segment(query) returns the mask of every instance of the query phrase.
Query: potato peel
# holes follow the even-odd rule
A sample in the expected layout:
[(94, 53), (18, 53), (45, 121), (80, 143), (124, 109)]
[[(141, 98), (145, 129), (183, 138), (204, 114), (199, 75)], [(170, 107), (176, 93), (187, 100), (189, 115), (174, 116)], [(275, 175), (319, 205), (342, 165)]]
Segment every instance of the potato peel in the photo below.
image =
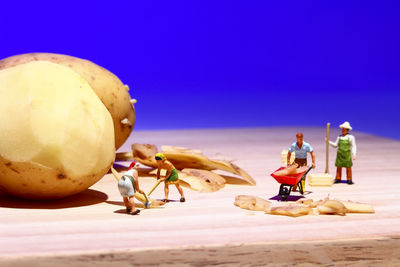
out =
[[(256, 184), (255, 180), (245, 171), (231, 162), (219, 160), (212, 160), (202, 154), (200, 151), (183, 148), (172, 147), (168, 146), (166, 151), (162, 151), (169, 161), (179, 170), (186, 169), (184, 168), (196, 169), (209, 170), (209, 171), (218, 169), (235, 174), (239, 176), (248, 183), (252, 185)], [(157, 164), (154, 158), (155, 154), (159, 152), (155, 145), (147, 144), (138, 144), (136, 143), (132, 145), (132, 158), (144, 165), (157, 168)], [(123, 155), (117, 154), (117, 159), (123, 159)], [(130, 155), (125, 154), (127, 160)]]
[(302, 216), (309, 215), (313, 214), (313, 209), (311, 208), (300, 205), (295, 205), (291, 206), (284, 206), (272, 207), (268, 208), (265, 212), (268, 214), (277, 215), (281, 215), (293, 217), (297, 217)]
[(214, 192), (224, 188), (225, 184), (225, 179), (221, 176), (217, 174), (210, 171), (205, 170), (189, 169), (183, 169), (179, 174), (179, 179), (182, 180), (190, 185), (192, 189), (202, 192)]
[(240, 208), (255, 211), (265, 211), (270, 206), (271, 202), (258, 197), (247, 195), (239, 195), (235, 197), (235, 200), (234, 205), (240, 207)]

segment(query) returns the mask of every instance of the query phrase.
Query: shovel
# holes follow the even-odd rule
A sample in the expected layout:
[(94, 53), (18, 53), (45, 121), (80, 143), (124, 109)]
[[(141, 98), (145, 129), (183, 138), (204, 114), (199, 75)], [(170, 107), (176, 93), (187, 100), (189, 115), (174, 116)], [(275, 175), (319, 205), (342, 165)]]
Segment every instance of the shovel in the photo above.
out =
[(160, 178), (149, 192), (147, 195), (150, 196), (150, 195), (158, 186), (163, 180), (161, 179)]
[(327, 138), (326, 145), (326, 164), (325, 173), (329, 173), (329, 135), (330, 127), (330, 123), (327, 123), (326, 130), (326, 140)]

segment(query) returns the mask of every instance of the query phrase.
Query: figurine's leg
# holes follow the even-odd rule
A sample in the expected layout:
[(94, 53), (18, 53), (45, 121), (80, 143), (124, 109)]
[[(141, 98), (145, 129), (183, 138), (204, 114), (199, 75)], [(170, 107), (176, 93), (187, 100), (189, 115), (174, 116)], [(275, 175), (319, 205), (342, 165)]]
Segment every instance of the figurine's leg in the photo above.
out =
[(130, 214), (132, 215), (136, 215), (141, 211), (137, 209), (136, 210), (134, 200), (134, 196), (129, 196), (129, 204), (130, 204), (132, 208)]
[(181, 196), (180, 202), (184, 202), (185, 200), (185, 199), (182, 188), (180, 187), (179, 183), (176, 183), (175, 185)]
[(123, 197), (123, 199), (126, 209), (127, 213), (131, 212), (132, 209), (128, 199), (127, 197)]
[(168, 201), (169, 190), (169, 186), (168, 183), (165, 182), (164, 190), (165, 194), (165, 201)]
[(342, 167), (337, 167), (336, 177), (335, 179), (335, 183), (340, 183), (341, 179), (342, 169)]
[(129, 196), (129, 203), (131, 207), (132, 211), (135, 211), (135, 209), (134, 196)]
[(353, 184), (352, 179), (352, 168), (350, 167), (351, 168), (346, 168), (347, 183), (349, 184)]

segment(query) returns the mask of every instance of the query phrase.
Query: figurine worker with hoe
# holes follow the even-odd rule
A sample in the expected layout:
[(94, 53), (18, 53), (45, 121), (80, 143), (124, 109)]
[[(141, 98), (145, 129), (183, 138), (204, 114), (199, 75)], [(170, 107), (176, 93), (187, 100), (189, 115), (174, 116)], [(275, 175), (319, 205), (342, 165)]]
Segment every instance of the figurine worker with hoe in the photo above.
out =
[(160, 178), (160, 173), (162, 168), (167, 170), (167, 172), (165, 176), (162, 180), (160, 180), (165, 182), (164, 193), (165, 191), (165, 197), (164, 202), (168, 202), (169, 188), (169, 184), (174, 184), (181, 195), (180, 202), (185, 202), (185, 198), (183, 192), (183, 191), (179, 184), (178, 172), (177, 170), (171, 162), (167, 160), (166, 156), (162, 153), (158, 153), (154, 156), (157, 162), (158, 169), (157, 170), (157, 180), (161, 179)]
[(147, 201), (146, 203), (149, 203), (147, 197), (143, 191), (139, 189), (138, 172), (139, 163), (133, 161), (130, 165), (128, 171), (124, 173), (124, 174), (118, 181), (118, 188), (123, 198), (124, 203), (126, 207), (127, 214), (136, 215), (141, 211), (135, 208), (134, 196), (136, 191), (144, 195)]
[[(342, 130), (342, 134), (337, 138), (335, 142), (329, 141), (329, 144), (333, 147), (337, 148), (337, 155), (335, 165), (337, 168), (336, 177), (334, 183), (341, 183), (342, 167), (346, 168), (347, 183), (350, 185), (354, 184), (352, 180), (352, 164), (353, 166), (352, 160), (356, 160), (356, 146), (355, 137), (348, 132), (353, 129), (347, 121), (339, 126)], [(324, 141), (328, 141), (326, 137)]]
[[(287, 163), (288, 167), (290, 165), (290, 161), (291, 153), (295, 152), (295, 158), (294, 163), (298, 165), (298, 167), (308, 166), (307, 165), (307, 153), (310, 153), (312, 160), (312, 167), (315, 168), (315, 154), (313, 150), (313, 149), (309, 143), (303, 141), (303, 134), (301, 133), (297, 133), (296, 135), (296, 139), (297, 141), (293, 143), (290, 147), (288, 151), (287, 158)], [(296, 190), (297, 186), (293, 186), (293, 191)]]

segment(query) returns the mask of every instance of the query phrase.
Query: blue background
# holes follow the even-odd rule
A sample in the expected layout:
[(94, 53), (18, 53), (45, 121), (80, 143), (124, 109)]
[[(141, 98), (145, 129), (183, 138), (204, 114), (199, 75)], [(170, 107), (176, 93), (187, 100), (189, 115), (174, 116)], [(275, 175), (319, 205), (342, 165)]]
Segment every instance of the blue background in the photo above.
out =
[(0, 38), (1, 42), (0, 58), (28, 52), (49, 52), (65, 54), (88, 59), (110, 70), (131, 87), (131, 95), (138, 100), (136, 129), (210, 128), (268, 126), (296, 126), (300, 125), (323, 126), (330, 121), (334, 127), (348, 119), (354, 129), (392, 138), (400, 139), (399, 107), (400, 93), (400, 44), (399, 1), (273, 1), (146, 1), (110, 1), (106, 4), (98, 1), (34, 1), (18, 2), (6, 1), (1, 8)]

